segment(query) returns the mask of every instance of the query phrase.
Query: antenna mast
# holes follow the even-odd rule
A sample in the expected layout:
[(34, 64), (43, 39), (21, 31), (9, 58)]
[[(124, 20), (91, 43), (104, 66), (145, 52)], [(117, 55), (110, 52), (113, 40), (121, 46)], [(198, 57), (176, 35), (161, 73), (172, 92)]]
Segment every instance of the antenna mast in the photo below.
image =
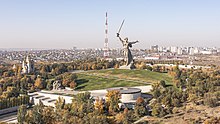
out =
[(109, 57), (109, 53), (108, 40), (108, 22), (107, 13), (106, 11), (106, 16), (105, 29), (105, 36), (104, 49), (104, 56), (105, 58)]

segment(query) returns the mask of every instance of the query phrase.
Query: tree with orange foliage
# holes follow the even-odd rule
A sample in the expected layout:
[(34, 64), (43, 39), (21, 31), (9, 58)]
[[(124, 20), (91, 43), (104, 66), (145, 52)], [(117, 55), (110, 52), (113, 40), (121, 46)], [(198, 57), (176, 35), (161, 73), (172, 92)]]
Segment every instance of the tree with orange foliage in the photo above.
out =
[(70, 88), (75, 89), (77, 85), (77, 83), (73, 81), (69, 84), (70, 86)]
[(119, 113), (115, 116), (116, 123), (121, 124), (132, 124), (134, 118), (133, 115), (132, 111), (129, 111), (126, 107), (123, 112)]
[(35, 81), (35, 85), (34, 83), (35, 87), (36, 87), (40, 89), (44, 89), (46, 86), (46, 85), (42, 78), (38, 77)]
[(99, 114), (103, 114), (104, 110), (104, 101), (103, 100), (98, 98), (97, 100), (96, 98), (95, 105), (94, 106), (98, 113)]
[(119, 98), (120, 100), (120, 92), (117, 90), (111, 90), (113, 91), (108, 91), (108, 93), (106, 95), (107, 99), (106, 97), (106, 102), (109, 113), (110, 114), (114, 115), (115, 113), (119, 111), (119, 105), (118, 105), (120, 101)]
[(147, 108), (146, 107), (146, 103), (142, 97), (138, 97), (136, 101), (134, 110), (135, 114), (136, 117), (139, 118), (147, 114), (148, 112)]
[(116, 63), (114, 67), (115, 69), (119, 68), (120, 64), (119, 66), (119, 63)]

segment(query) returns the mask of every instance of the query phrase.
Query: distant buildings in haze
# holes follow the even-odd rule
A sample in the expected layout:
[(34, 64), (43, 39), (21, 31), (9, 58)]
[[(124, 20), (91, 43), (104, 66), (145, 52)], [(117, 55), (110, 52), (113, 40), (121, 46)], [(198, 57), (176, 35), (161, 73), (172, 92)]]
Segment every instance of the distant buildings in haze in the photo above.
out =
[(155, 45), (150, 47), (151, 51), (158, 52), (170, 52), (174, 54), (183, 55), (188, 55), (203, 54), (218, 54), (216, 53), (220, 52), (220, 49), (219, 48), (215, 48), (201, 47), (185, 47), (169, 46), (167, 47)]

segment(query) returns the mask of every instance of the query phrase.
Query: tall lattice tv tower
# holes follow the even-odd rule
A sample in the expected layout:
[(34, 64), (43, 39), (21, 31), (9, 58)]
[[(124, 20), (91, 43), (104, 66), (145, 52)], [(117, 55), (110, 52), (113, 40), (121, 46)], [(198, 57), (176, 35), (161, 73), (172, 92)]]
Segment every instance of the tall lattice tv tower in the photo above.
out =
[(105, 29), (105, 36), (104, 49), (104, 56), (105, 58), (109, 57), (109, 53), (108, 40), (108, 22), (107, 13), (106, 11), (106, 16)]

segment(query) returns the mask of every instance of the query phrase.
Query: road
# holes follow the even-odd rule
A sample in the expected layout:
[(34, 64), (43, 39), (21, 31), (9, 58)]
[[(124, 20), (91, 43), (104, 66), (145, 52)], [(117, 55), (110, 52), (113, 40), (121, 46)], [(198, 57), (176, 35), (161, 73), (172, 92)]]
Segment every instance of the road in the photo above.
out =
[(0, 115), (0, 122), (12, 123), (16, 123), (17, 121), (17, 112), (12, 112), (14, 113), (3, 114), (5, 115)]

